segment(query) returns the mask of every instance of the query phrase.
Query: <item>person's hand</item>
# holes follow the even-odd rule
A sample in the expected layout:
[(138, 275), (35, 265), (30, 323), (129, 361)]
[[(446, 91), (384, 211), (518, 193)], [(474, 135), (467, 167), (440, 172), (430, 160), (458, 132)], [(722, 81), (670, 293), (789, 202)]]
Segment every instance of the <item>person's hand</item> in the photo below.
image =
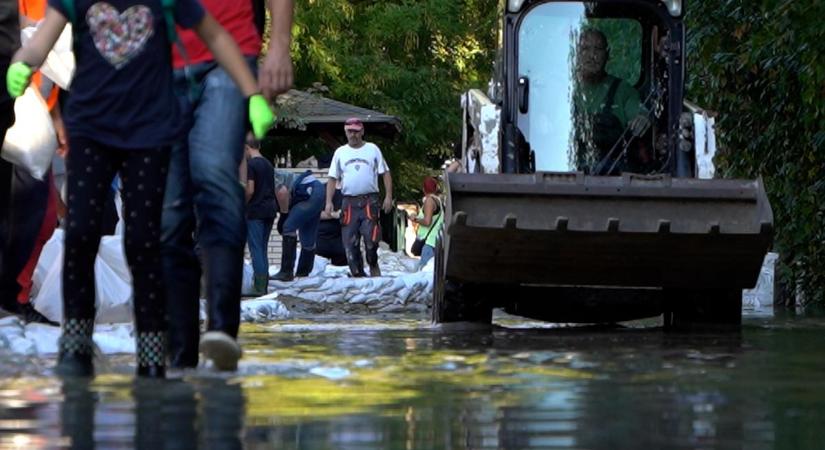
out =
[(279, 215), (276, 228), (279, 234), (283, 236), (283, 227), (286, 220), (288, 216), (288, 213), (283, 213), (282, 211)]
[(293, 85), (293, 68), (288, 46), (276, 45), (272, 41), (263, 62), (259, 68), (259, 79), (258, 77), (259, 88), (265, 97), (271, 101), (279, 94), (286, 92)]
[(6, 82), (8, 92), (12, 98), (16, 98), (22, 95), (29, 84), (33, 71), (26, 63), (19, 61), (10, 65), (7, 71)]
[(249, 116), (249, 120), (252, 126), (252, 130), (256, 139), (262, 139), (274, 122), (275, 118), (266, 99), (260, 94), (255, 94), (250, 97), (248, 102)]
[(332, 215), (334, 208), (333, 203), (331, 202), (326, 202), (324, 212), (330, 216), (332, 216)]
[(391, 211), (392, 207), (392, 199), (389, 197), (385, 197), (383, 203), (383, 209), (385, 213), (389, 213)]
[(64, 122), (63, 122), (61, 118), (57, 120), (53, 120), (54, 127), (56, 132), (58, 147), (56, 153), (60, 156), (65, 158), (67, 154), (68, 150), (68, 140)]
[(650, 121), (645, 114), (639, 114), (630, 121), (628, 125), (632, 132), (634, 136), (638, 137), (643, 135), (647, 130), (650, 125)]

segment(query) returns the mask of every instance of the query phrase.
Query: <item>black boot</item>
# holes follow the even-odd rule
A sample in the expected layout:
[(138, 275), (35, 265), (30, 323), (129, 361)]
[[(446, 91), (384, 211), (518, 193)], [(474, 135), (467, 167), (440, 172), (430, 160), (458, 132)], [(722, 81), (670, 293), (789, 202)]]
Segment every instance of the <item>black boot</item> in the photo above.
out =
[(198, 343), (200, 332), (200, 305), (201, 267), (200, 262), (192, 250), (181, 250), (187, 244), (195, 245), (190, 241), (184, 241), (185, 244), (164, 246), (162, 260), (165, 281), (167, 304), (166, 310), (168, 326), (168, 354), (170, 367), (177, 369), (194, 368), (198, 366)]
[(94, 375), (93, 361), (93, 345), (92, 336), (94, 325), (94, 319), (80, 319), (70, 318), (65, 320), (63, 330), (58, 342), (58, 359), (55, 373), (60, 376), (77, 377), (89, 377)]
[(297, 245), (297, 237), (295, 236), (285, 235), (287, 236), (283, 236), (282, 247), (281, 264), (279, 272), (272, 277), (271, 280), (282, 281), (292, 281), (294, 277), (293, 272), (296, 257)]
[(298, 260), (298, 265), (296, 271), (295, 276), (300, 277), (304, 277), (308, 276), (312, 271), (314, 264), (315, 250), (306, 250), (302, 248), (300, 252), (300, 256)]
[(240, 313), (241, 291), (243, 272), (243, 247), (216, 246), (202, 249), (206, 270), (207, 294), (207, 330), (212, 331), (216, 330), (221, 331), (233, 338), (237, 338), (240, 322)]
[(165, 378), (166, 342), (166, 332), (160, 331), (155, 332), (137, 332), (137, 375), (141, 377), (156, 378)]

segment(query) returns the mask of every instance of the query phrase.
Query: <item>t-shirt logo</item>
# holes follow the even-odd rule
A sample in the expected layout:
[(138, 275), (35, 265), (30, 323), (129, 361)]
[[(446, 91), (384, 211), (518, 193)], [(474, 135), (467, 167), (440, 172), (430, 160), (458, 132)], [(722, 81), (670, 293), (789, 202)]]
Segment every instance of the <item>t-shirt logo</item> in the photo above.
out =
[(104, 58), (117, 69), (123, 67), (142, 51), (149, 38), (153, 35), (154, 19), (151, 9), (143, 5), (138, 5), (130, 7), (121, 13), (113, 6), (105, 2), (97, 2), (87, 10), (86, 19), (95, 47)]
[(360, 164), (356, 164), (354, 167), (356, 171), (360, 171)]

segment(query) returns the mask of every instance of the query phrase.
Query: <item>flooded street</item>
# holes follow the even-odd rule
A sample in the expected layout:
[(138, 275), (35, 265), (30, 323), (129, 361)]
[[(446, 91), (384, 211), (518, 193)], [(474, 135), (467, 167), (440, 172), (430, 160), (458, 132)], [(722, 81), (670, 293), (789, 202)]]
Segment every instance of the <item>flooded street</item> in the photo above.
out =
[(450, 331), (434, 329), (422, 316), (390, 316), (378, 319), (340, 316), (243, 326), (245, 354), (238, 374), (224, 378), (205, 368), (164, 381), (133, 381), (132, 356), (110, 356), (94, 381), (63, 383), (51, 375), (52, 360), (29, 360), (0, 353), (0, 448), (136, 448), (365, 449), (521, 449), (545, 448), (580, 449), (825, 449), (825, 318), (746, 318), (741, 333), (680, 334), (663, 332), (655, 323), (628, 328), (544, 328), (506, 316), (493, 331)]

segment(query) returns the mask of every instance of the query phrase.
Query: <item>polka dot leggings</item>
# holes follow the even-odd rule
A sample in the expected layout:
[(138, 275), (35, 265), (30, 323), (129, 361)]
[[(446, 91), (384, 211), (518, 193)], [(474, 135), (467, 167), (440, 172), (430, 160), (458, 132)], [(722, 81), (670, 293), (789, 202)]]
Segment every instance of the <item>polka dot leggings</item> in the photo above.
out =
[(121, 149), (109, 147), (88, 139), (71, 139), (67, 161), (67, 213), (65, 236), (65, 253), (63, 267), (63, 291), (65, 324), (71, 321), (85, 323), (95, 318), (95, 286), (94, 265), (101, 237), (106, 197), (115, 175), (119, 173), (122, 182), (125, 230), (124, 247), (133, 282), (134, 313), (138, 345), (138, 365), (163, 365), (165, 331), (165, 297), (162, 280), (160, 253), (160, 229), (162, 208), (169, 157), (169, 148), (137, 149)]

